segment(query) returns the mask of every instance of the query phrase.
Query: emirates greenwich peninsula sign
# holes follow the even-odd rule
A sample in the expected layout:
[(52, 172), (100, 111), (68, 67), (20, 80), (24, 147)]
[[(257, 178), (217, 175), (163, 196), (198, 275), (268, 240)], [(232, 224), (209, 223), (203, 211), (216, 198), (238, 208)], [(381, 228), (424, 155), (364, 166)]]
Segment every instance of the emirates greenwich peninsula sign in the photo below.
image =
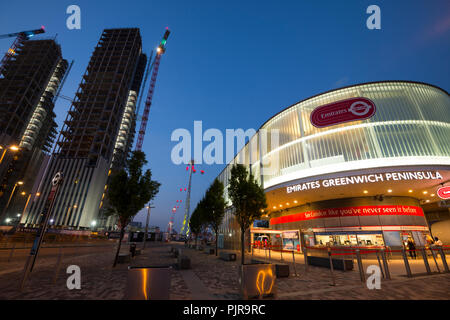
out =
[(289, 193), (314, 189), (340, 186), (358, 184), (374, 183), (378, 182), (391, 181), (416, 180), (438, 180), (443, 179), (442, 175), (438, 172), (424, 171), (416, 171), (412, 172), (397, 172), (374, 174), (357, 175), (353, 176), (319, 180), (288, 186), (285, 191)]
[(352, 121), (368, 119), (374, 115), (376, 111), (376, 107), (373, 101), (366, 98), (358, 97), (335, 102), (315, 108), (312, 112), (310, 118), (311, 123), (316, 127), (320, 128)]

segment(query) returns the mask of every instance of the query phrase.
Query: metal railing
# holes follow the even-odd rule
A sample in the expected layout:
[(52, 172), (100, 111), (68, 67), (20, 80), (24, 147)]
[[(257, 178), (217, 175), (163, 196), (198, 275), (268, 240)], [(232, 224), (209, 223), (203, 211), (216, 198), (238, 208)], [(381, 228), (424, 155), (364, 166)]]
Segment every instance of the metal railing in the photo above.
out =
[[(399, 273), (408, 277), (426, 275), (430, 275), (436, 273), (446, 273), (450, 272), (448, 266), (446, 254), (450, 254), (450, 246), (438, 246), (422, 247), (411, 250), (406, 248), (392, 249), (387, 246), (365, 246), (333, 247), (329, 246), (325, 247), (302, 247), (302, 252), (294, 248), (290, 250), (283, 249), (281, 245), (262, 244), (258, 242), (249, 243), (252, 257), (257, 253), (258, 257), (270, 262), (280, 261), (281, 262), (287, 262), (284, 258), (289, 257), (292, 253), (292, 263), (296, 276), (297, 272), (295, 257), (295, 252), (303, 254), (304, 258), (305, 272), (308, 272), (308, 257), (315, 257), (328, 258), (332, 285), (336, 285), (333, 260), (349, 260), (356, 261), (361, 282), (366, 282), (366, 273), (363, 266), (364, 262), (371, 261), (372, 264), (378, 265), (383, 279), (390, 280), (392, 271), (390, 265), (395, 264), (396, 268), (395, 272), (398, 276), (399, 267), (403, 264), (404, 272)], [(419, 263), (414, 263), (414, 268), (411, 267), (411, 260), (416, 261), (423, 260), (423, 265)], [(425, 269), (425, 272), (418, 272), (412, 269)], [(273, 257), (275, 252), (279, 253), (275, 259)], [(431, 266), (435, 266), (436, 271), (433, 272)]]

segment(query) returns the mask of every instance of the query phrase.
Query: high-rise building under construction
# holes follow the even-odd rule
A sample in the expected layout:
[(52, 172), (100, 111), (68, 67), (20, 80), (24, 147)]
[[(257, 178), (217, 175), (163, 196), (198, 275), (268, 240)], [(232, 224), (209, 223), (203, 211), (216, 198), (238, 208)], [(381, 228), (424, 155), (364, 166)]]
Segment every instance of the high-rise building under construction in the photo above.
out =
[(65, 175), (52, 211), (52, 225), (76, 229), (105, 226), (108, 222), (99, 218), (99, 212), (103, 205), (107, 187), (108, 176), (114, 166), (122, 167), (124, 158), (129, 153), (134, 137), (136, 122), (136, 102), (148, 58), (142, 52), (142, 42), (139, 28), (127, 28), (125, 29), (108, 29), (104, 30), (91, 58), (88, 66), (80, 84), (59, 136), (56, 149), (40, 188), (41, 196), (34, 199), (28, 212), (20, 222), (30, 227), (39, 223), (39, 216), (42, 211), (51, 186), (51, 180), (57, 171)]
[(17, 220), (23, 211), (37, 177), (39, 169), (43, 161), (47, 158), (56, 135), (56, 126), (54, 109), (55, 95), (61, 84), (68, 67), (67, 61), (62, 58), (61, 47), (53, 39), (39, 40), (29, 40), (23, 35), (16, 40), (17, 46), (9, 50), (4, 59), (0, 71), (0, 214), (1, 224), (7, 224), (12, 220)]

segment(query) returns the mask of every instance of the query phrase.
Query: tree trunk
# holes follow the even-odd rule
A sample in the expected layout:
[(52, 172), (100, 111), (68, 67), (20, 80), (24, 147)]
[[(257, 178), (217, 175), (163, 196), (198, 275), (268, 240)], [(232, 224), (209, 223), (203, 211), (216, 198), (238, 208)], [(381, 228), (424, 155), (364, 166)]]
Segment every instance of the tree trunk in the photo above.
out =
[(246, 244), (244, 244), (245, 238), (245, 231), (242, 227), (241, 230), (241, 264), (244, 265), (245, 261), (245, 249), (244, 245)]
[(113, 266), (114, 267), (116, 266), (117, 262), (121, 247), (121, 243), (123, 239), (124, 235), (124, 227), (122, 227), (120, 233), (119, 243), (115, 257), (114, 263)]
[(215, 254), (217, 257), (218, 253), (217, 250), (218, 252), (218, 231), (216, 228), (215, 232), (216, 236), (215, 243)]

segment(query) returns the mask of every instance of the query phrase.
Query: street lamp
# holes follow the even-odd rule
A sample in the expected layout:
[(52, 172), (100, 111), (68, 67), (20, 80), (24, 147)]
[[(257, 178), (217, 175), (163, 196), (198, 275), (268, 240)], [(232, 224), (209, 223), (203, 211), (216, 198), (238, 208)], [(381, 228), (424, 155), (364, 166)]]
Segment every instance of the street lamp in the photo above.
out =
[[(28, 205), (30, 201), (32, 195), (36, 195), (34, 196), (39, 197), (40, 195), (40, 193), (38, 192), (34, 193), (29, 193), (29, 194), (26, 201), (24, 208), (21, 215), (18, 215), (19, 219), (18, 221), (18, 225), (20, 225), (21, 217), (24, 216), (26, 211), (27, 211)], [(25, 196), (26, 194), (25, 192), (21, 192), (23, 193), (21, 194)], [(24, 222), (26, 223), (28, 219), (27, 217), (27, 220)]]
[(23, 185), (23, 181), (19, 181), (17, 182), (16, 182), (12, 191), (9, 198), (7, 203), (2, 213), (2, 217), (6, 213), (12, 198), (14, 194), (15, 190), (16, 189), (18, 185)]
[[(148, 232), (148, 228), (150, 213), (150, 209), (155, 207), (148, 205), (146, 206), (147, 210), (146, 226), (145, 229), (143, 244), (143, 248), (141, 249), (144, 249), (146, 245), (147, 236)], [(156, 237), (156, 232), (155, 235)]]
[[(73, 211), (73, 210), (71, 212), (71, 209), (75, 209), (77, 208), (77, 205), (76, 204), (72, 206), (70, 205), (69, 204), (68, 209), (66, 213), (66, 219), (64, 223), (64, 225), (68, 227), (68, 225), (70, 221)], [(70, 211), (70, 216), (69, 214)]]
[(0, 150), (4, 149), (3, 150), (2, 154), (0, 158), (0, 163), (2, 162), (5, 155), (8, 149), (14, 152), (16, 152), (20, 150), (19, 146), (13, 145), (8, 148), (0, 146)]

